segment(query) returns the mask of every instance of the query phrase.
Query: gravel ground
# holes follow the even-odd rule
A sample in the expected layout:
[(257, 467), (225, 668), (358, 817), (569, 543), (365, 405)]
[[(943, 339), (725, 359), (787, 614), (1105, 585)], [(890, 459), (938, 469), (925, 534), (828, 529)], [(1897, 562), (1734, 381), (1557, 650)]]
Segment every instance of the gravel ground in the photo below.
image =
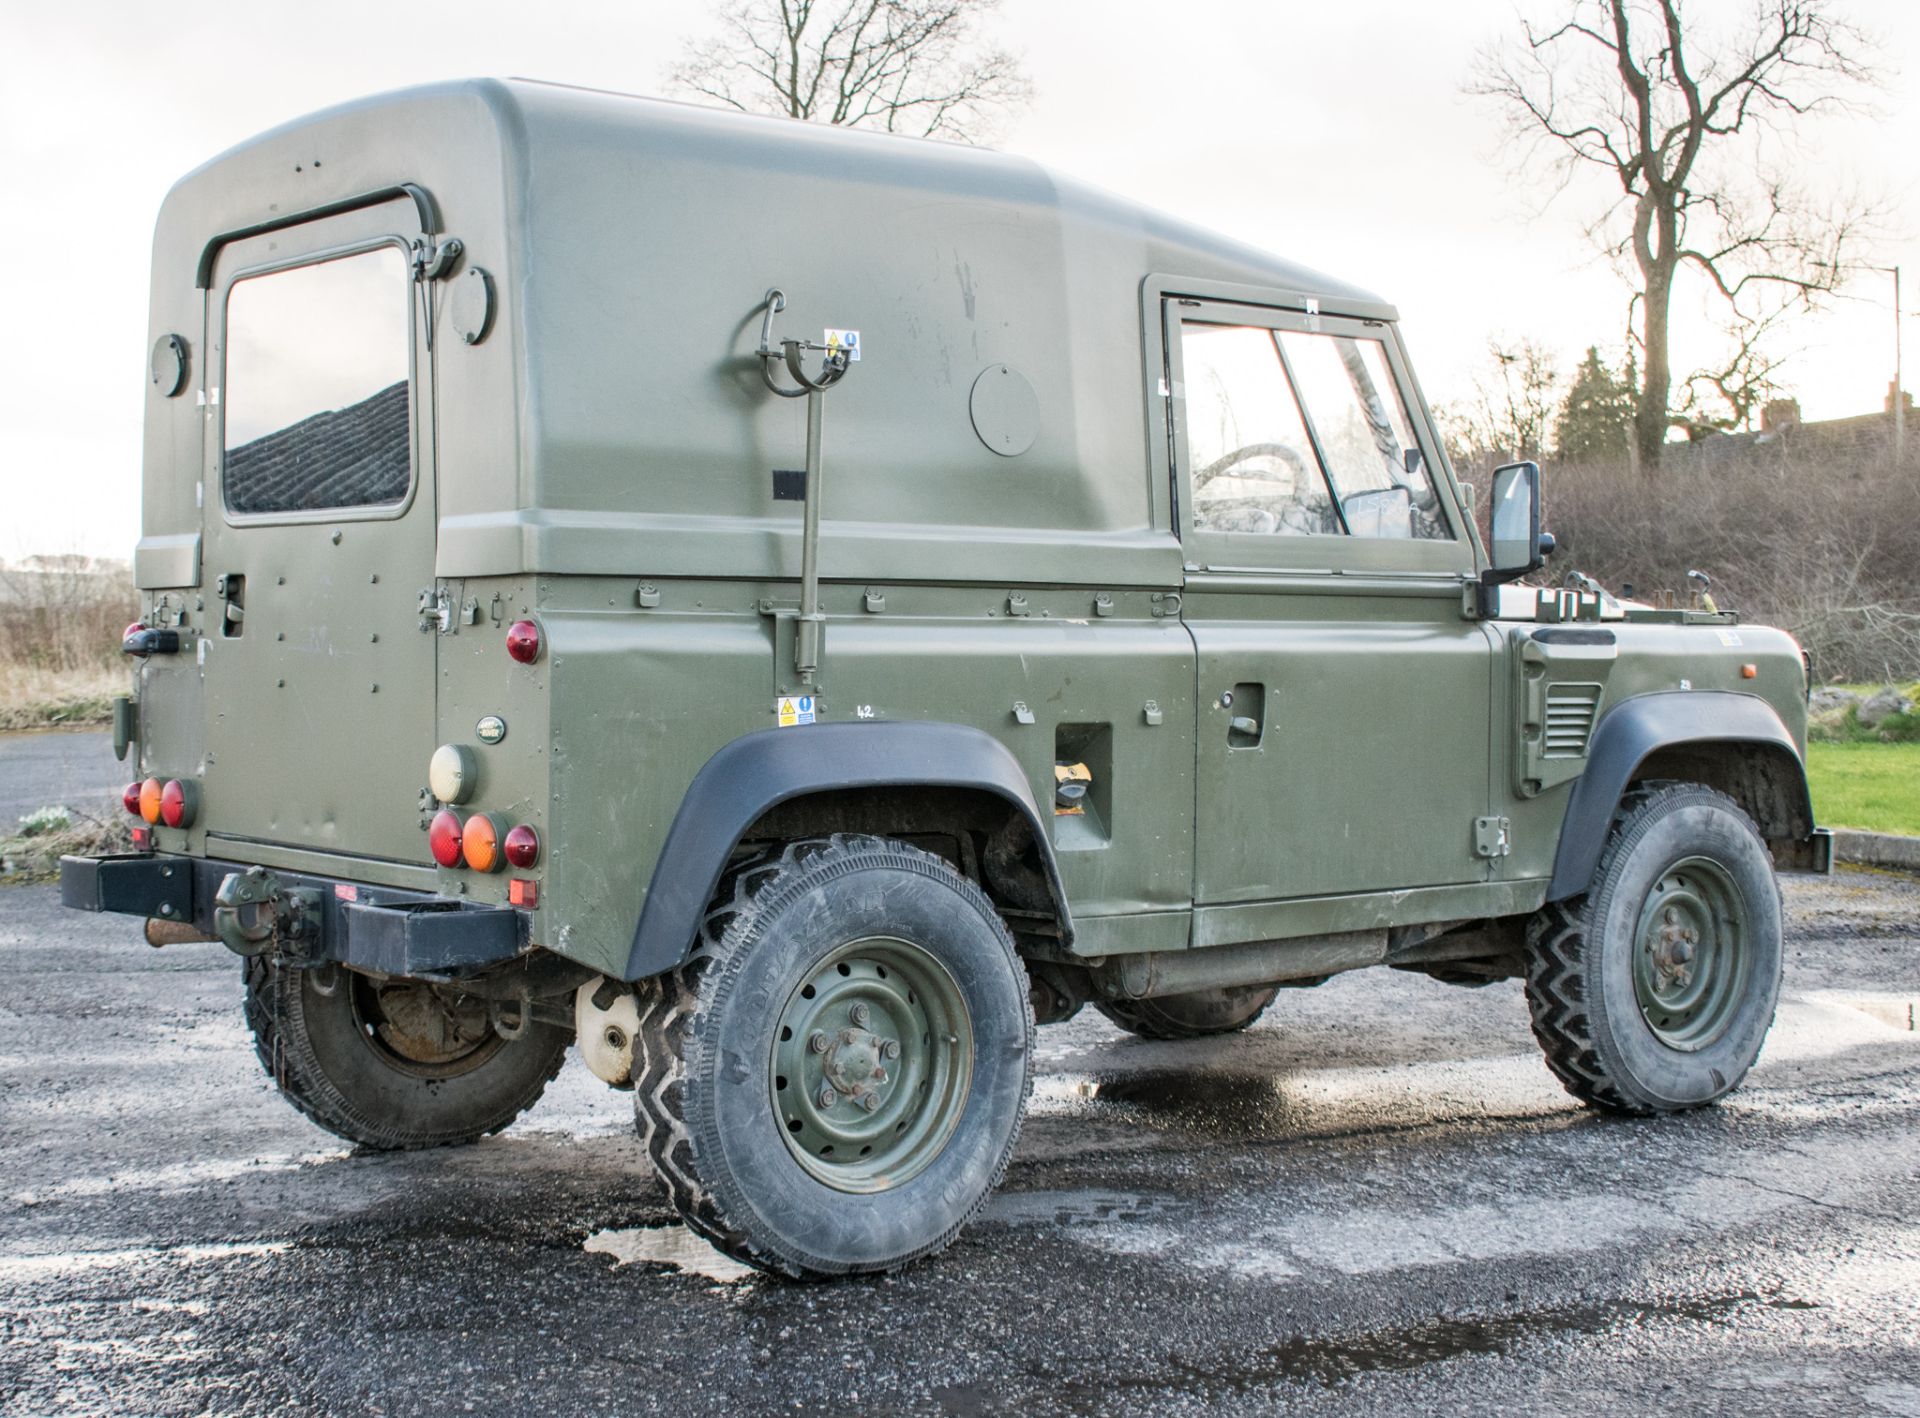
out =
[(283, 1105), (256, 1063), (241, 1022), (238, 963), (217, 944), (146, 949), (132, 920), (64, 914), (51, 887), (0, 888), (0, 1413), (803, 1413), (856, 1410), (940, 1414), (1686, 1412), (1920, 1414), (1920, 1033), (1920, 883), (1887, 874), (1789, 880), (1787, 985), (1770, 1045), (1746, 1087), (1715, 1109), (1651, 1122), (1604, 1119), (1574, 1106), (1539, 1063), (1515, 983), (1468, 992), (1390, 971), (1364, 972), (1283, 996), (1248, 1034), (1198, 1045), (1137, 1042), (1091, 1015), (1043, 1032), (1034, 1104), (1007, 1187), (952, 1249), (895, 1277), (806, 1287), (740, 1276), (677, 1228), (631, 1132), (630, 1104), (571, 1060), (541, 1103), (503, 1135), (470, 1148), (396, 1156), (352, 1152)]

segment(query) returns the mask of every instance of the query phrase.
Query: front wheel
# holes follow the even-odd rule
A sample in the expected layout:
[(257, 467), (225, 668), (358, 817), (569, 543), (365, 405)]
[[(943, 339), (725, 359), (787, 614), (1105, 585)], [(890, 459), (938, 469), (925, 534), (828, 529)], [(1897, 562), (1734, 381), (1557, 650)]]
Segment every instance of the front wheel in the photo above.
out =
[(1550, 1068), (1572, 1095), (1593, 1106), (1626, 1113), (1671, 1112), (1711, 1103), (1736, 1087), (1756, 1060), (1774, 1016), (1782, 970), (1782, 910), (1770, 857), (1753, 822), (1729, 797), (1700, 785), (1668, 783), (1639, 787), (1623, 803), (1587, 894), (1543, 909), (1530, 925), (1527, 993), (1533, 1028)]
[(894, 841), (864, 835), (797, 842), (737, 869), (722, 883), (692, 954), (680, 968), (641, 987), (635, 1091), (637, 1126), (674, 1204), (689, 1226), (732, 1255), (765, 1270), (794, 1278), (889, 1270), (944, 1247), (983, 1205), (1009, 1164), (1028, 1092), (1033, 1027), (1025, 973), (1006, 927), (983, 894), (941, 858)]

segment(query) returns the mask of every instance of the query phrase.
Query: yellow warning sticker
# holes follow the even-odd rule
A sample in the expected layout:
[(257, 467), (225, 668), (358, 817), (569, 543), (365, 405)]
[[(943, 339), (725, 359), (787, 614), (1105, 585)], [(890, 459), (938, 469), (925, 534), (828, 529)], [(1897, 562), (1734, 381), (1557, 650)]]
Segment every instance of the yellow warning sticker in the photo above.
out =
[(776, 702), (777, 724), (782, 727), (811, 724), (817, 721), (814, 696), (779, 697)]

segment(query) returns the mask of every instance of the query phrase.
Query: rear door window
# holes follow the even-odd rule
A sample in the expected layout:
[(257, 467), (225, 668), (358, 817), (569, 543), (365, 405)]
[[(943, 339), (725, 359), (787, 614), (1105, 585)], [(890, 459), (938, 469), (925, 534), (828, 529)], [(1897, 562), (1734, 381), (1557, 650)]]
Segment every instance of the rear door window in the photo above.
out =
[(234, 514), (265, 516), (396, 507), (406, 502), (413, 483), (411, 284), (406, 255), (391, 245), (239, 279), (231, 288), (226, 308), (223, 493), (227, 509)]

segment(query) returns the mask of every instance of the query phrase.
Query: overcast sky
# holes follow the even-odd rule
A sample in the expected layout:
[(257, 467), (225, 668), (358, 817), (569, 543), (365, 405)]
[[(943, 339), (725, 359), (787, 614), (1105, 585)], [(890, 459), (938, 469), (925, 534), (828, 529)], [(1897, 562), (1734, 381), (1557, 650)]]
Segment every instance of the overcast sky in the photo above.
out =
[[(1515, 180), (1496, 113), (1461, 92), (1477, 48), (1515, 26), (1513, 0), (1006, 0), (994, 36), (1023, 57), (1036, 89), (1034, 104), (1007, 129), (1000, 146), (1372, 288), (1399, 306), (1425, 387), (1436, 403), (1460, 396), (1483, 366), (1488, 337), (1536, 337), (1570, 367), (1587, 344), (1621, 346), (1623, 290), (1581, 237), (1582, 202), (1541, 208), (1544, 194)], [(118, 0), (59, 5), (12, 0), (0, 12), (0, 260), (16, 325), (0, 343), (0, 473), (8, 493), (0, 556), (42, 549), (128, 555), (138, 534), (140, 414), (145, 395), (147, 266), (153, 218), (172, 181), (216, 152), (280, 121), (355, 96), (445, 77), (508, 73), (641, 93), (659, 92), (663, 67), (707, 21), (704, 1), (474, 0), (450, 12), (352, 0), (319, 6), (275, 0), (207, 0), (187, 6)], [(1920, 5), (1910, 0), (1853, 0), (1848, 12), (1879, 35), (1893, 78), (1874, 117), (1830, 123), (1818, 133), (1822, 175), (1859, 184), (1891, 207), (1881, 260), (1908, 265), (1907, 305), (1920, 308), (1920, 72)], [(1856, 300), (1796, 331), (1797, 357), (1783, 377), (1812, 418), (1878, 409), (1892, 373), (1891, 281), (1877, 276), (1855, 283)], [(1693, 0), (1702, 13), (1743, 12), (1749, 0)]]

